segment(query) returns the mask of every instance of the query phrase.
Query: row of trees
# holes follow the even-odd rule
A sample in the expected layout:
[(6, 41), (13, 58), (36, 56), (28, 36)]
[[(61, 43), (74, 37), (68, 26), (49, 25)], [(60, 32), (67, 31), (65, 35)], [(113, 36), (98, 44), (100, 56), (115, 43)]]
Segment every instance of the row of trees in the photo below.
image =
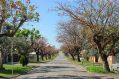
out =
[[(59, 33), (58, 40), (63, 43), (63, 45), (62, 47), (65, 51), (66, 52), (70, 53), (74, 60), (73, 54), (77, 55), (78, 60), (79, 60), (79, 56), (78, 56), (81, 50), (85, 49), (90, 50), (91, 48), (96, 49), (98, 53), (102, 59), (104, 66), (104, 68), (108, 71), (110, 71), (109, 65), (107, 59), (107, 58), (109, 55), (113, 55), (117, 54), (116, 49), (118, 49), (119, 32), (119, 1), (117, 0), (76, 0), (72, 5), (59, 3), (57, 7), (57, 11), (59, 11), (61, 15), (69, 16), (71, 18), (70, 21), (60, 23), (59, 28), (60, 26), (60, 31)], [(78, 54), (75, 52), (79, 52)]]
[(49, 59), (53, 58), (51, 57), (58, 53), (58, 51), (55, 47), (50, 45), (46, 40), (44, 37), (42, 37), (38, 39), (34, 42), (33, 47), (33, 48), (36, 53), (37, 58), (37, 62), (39, 62), (39, 55), (43, 61), (45, 59), (43, 58)]

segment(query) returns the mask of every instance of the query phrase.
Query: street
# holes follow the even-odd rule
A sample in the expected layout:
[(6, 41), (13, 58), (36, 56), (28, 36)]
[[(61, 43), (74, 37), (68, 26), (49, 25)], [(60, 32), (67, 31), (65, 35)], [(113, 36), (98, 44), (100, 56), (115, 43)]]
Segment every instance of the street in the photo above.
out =
[(27, 74), (26, 75), (22, 75), (16, 78), (13, 79), (118, 79), (118, 77), (111, 74), (110, 75), (106, 74), (108, 75), (104, 74), (99, 74), (87, 72), (83, 67), (78, 65), (78, 66), (71, 63), (67, 60), (67, 57), (66, 59), (63, 53), (59, 53), (59, 55), (52, 61), (48, 63), (44, 64), (40, 64), (40, 67), (34, 69)]

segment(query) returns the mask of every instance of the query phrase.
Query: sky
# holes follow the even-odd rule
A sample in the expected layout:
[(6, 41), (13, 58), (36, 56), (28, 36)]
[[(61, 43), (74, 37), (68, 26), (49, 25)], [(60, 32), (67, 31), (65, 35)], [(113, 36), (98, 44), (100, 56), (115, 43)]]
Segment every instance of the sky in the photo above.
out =
[(60, 48), (60, 44), (56, 41), (57, 31), (58, 29), (57, 28), (58, 22), (62, 21), (60, 20), (65, 20), (67, 19), (62, 16), (58, 16), (58, 13), (56, 11), (52, 11), (53, 8), (54, 10), (57, 4), (56, 3), (56, 2), (60, 2), (65, 3), (73, 1), (71, 0), (31, 0), (31, 2), (33, 5), (34, 3), (36, 7), (37, 5), (37, 9), (36, 11), (40, 14), (40, 18), (39, 22), (34, 22), (25, 24), (26, 27), (28, 28), (32, 28), (34, 27), (40, 31), (41, 35), (47, 39), (48, 43), (56, 47), (56, 48)]

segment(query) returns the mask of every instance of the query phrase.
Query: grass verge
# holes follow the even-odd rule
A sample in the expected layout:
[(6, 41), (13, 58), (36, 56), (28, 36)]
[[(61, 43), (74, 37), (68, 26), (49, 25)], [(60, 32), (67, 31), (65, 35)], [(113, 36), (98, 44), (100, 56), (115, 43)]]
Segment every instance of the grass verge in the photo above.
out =
[(99, 66), (94, 65), (90, 65), (85, 68), (90, 72), (103, 73), (110, 73), (106, 71), (103, 67), (99, 65)]
[(108, 72), (104, 69), (102, 65), (94, 63), (88, 62), (89, 61), (84, 61), (82, 65), (82, 62), (78, 62), (77, 60), (72, 60), (72, 58), (68, 57), (66, 58), (74, 64), (80, 65), (86, 69), (87, 71), (97, 73), (115, 73), (113, 72)]
[[(5, 64), (4, 66), (5, 70), (0, 72), (0, 77), (8, 77), (6, 78), (17, 76), (17, 75), (24, 74), (29, 71), (32, 70), (32, 66), (26, 66), (22, 67), (20, 64), (11, 65), (9, 64)], [(12, 73), (12, 68), (13, 70), (13, 76)]]

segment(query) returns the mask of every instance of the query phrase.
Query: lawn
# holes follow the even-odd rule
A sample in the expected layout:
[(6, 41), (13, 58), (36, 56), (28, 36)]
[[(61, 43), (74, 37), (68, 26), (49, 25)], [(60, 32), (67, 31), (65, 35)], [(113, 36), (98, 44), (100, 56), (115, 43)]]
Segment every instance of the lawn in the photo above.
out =
[(104, 73), (108, 73), (102, 66), (90, 65), (86, 67), (87, 70), (91, 72)]
[[(21, 74), (23, 74), (31, 70), (32, 70), (32, 66), (27, 66), (23, 67), (19, 64), (12, 65), (8, 64), (5, 64), (4, 66), (5, 70), (1, 72), (0, 73), (0, 77), (10, 77), (15, 76)], [(12, 68), (14, 73), (12, 76)]]
[[(73, 59), (69, 57), (66, 57), (74, 64), (80, 65), (86, 68), (86, 70), (90, 72), (101, 73), (110, 73), (108, 72), (104, 69), (102, 65), (99, 64), (95, 64), (87, 61), (84, 61), (83, 65), (82, 62), (78, 62), (77, 60), (73, 61), (75, 60), (71, 60)], [(111, 73), (112, 73), (112, 72), (111, 71)]]

